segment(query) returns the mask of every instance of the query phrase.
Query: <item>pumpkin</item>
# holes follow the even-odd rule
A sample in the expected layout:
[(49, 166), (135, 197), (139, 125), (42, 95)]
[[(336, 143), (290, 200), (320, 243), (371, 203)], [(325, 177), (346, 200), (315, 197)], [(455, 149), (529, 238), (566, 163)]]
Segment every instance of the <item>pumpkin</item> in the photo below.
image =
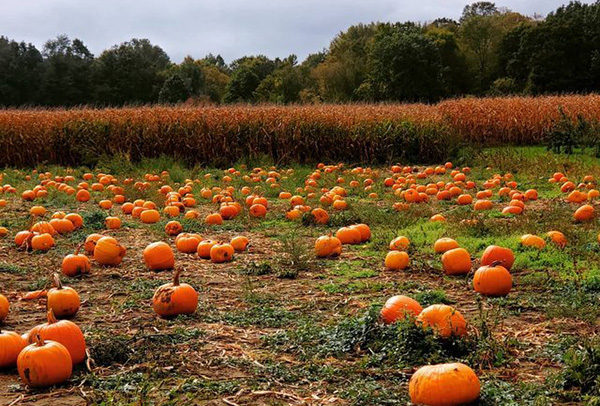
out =
[(62, 235), (67, 234), (74, 231), (75, 227), (73, 223), (69, 220), (65, 218), (54, 218), (49, 222), (56, 231), (57, 232)]
[(407, 237), (403, 236), (399, 236), (394, 239), (390, 242), (389, 249), (392, 250), (407, 250), (410, 244), (410, 240)]
[(30, 215), (35, 216), (41, 217), (45, 215), (47, 211), (46, 210), (43, 206), (32, 206), (30, 210)]
[(151, 270), (155, 270), (156, 271), (173, 269), (175, 261), (173, 252), (170, 246), (163, 242), (156, 242), (147, 246), (143, 251), (143, 255), (146, 266)]
[(514, 254), (511, 249), (493, 245), (489, 245), (486, 249), (482, 255), (481, 260), (481, 265), (490, 265), (495, 262), (499, 262), (504, 268), (510, 271), (515, 260)]
[(48, 222), (39, 222), (35, 224), (31, 227), (30, 231), (35, 232), (41, 234), (46, 233), (52, 235), (56, 235), (57, 233), (53, 226)]
[(80, 189), (76, 194), (76, 200), (80, 202), (86, 202), (90, 200), (91, 197), (90, 192), (84, 189)]
[(0, 330), (0, 369), (15, 366), (20, 352), (28, 345), (27, 341), (20, 335), (14, 332), (4, 332)]
[(69, 287), (63, 287), (58, 274), (54, 274), (53, 277), (55, 287), (47, 291), (47, 308), (52, 311), (57, 318), (67, 318), (72, 317), (77, 314), (80, 306), (80, 299), (78, 293), (73, 289)]
[(202, 239), (198, 234), (182, 233), (177, 236), (175, 240), (175, 245), (178, 251), (181, 252), (190, 254), (191, 253), (196, 253), (198, 245)]
[(216, 241), (208, 240), (204, 240), (199, 242), (197, 246), (197, 252), (199, 257), (203, 259), (210, 259), (210, 252), (213, 246), (217, 244), (217, 242)]
[(169, 221), (165, 226), (165, 230), (166, 234), (170, 236), (174, 236), (179, 234), (184, 231), (183, 230), (183, 226), (177, 221)]
[(361, 242), (365, 242), (371, 239), (371, 232), (370, 227), (366, 224), (361, 224), (363, 223), (359, 224), (358, 224), (350, 226), (352, 228), (358, 229), (361, 234)]
[(336, 236), (342, 244), (358, 244), (362, 242), (362, 236), (359, 230), (355, 228), (347, 227), (342, 227), (336, 232)]
[(589, 205), (584, 205), (577, 209), (574, 214), (573, 217), (576, 221), (581, 222), (592, 220), (594, 217), (595, 210), (593, 206)]
[(126, 249), (118, 243), (116, 239), (112, 237), (103, 236), (103, 237), (97, 240), (94, 250), (94, 258), (99, 264), (109, 266), (115, 266), (121, 263), (122, 260), (126, 253)]
[(412, 403), (417, 404), (431, 406), (456, 406), (473, 403), (480, 397), (480, 382), (474, 371), (467, 366), (461, 363), (449, 363), (447, 364), (431, 365), (423, 366), (416, 371), (411, 378), (409, 384), (409, 393)]
[(221, 215), (218, 213), (214, 213), (206, 216), (205, 220), (206, 224), (213, 225), (220, 225), (223, 223), (223, 219)]
[(550, 231), (546, 234), (550, 241), (556, 245), (561, 248), (563, 248), (567, 245), (567, 241), (566, 237), (562, 232), (558, 231)]
[(228, 262), (233, 259), (234, 252), (234, 248), (230, 244), (226, 243), (217, 243), (210, 248), (210, 258), (213, 263), (219, 263)]
[(385, 265), (387, 269), (394, 270), (403, 270), (408, 266), (410, 261), (407, 253), (403, 251), (390, 251), (386, 256), (385, 261)]
[(178, 268), (175, 272), (172, 283), (165, 284), (156, 289), (153, 298), (153, 309), (160, 317), (167, 318), (176, 316), (180, 314), (191, 314), (195, 312), (198, 302), (198, 295), (193, 287), (185, 283), (180, 284), (179, 278), (182, 270)]
[(471, 269), (472, 264), (470, 255), (465, 249), (461, 248), (455, 248), (445, 252), (442, 256), (442, 263), (445, 274), (450, 275), (456, 275), (467, 274)]
[(434, 249), (435, 253), (444, 253), (453, 249), (459, 248), (459, 246), (458, 242), (453, 239), (446, 237), (445, 237), (438, 239), (434, 244)]
[(104, 237), (104, 235), (95, 233), (93, 233), (88, 236), (85, 241), (83, 247), (87, 254), (92, 255), (93, 255), (95, 248), (96, 245), (98, 240)]
[(494, 297), (501, 296), (506, 296), (510, 291), (512, 287), (512, 278), (510, 273), (507, 269), (500, 265), (500, 261), (495, 263), (478, 268), (474, 275), (473, 284), (475, 291), (485, 296), (490, 296)]
[[(249, 213), (250, 217), (258, 218), (262, 218), (266, 217), (267, 209), (266, 205), (255, 203), (249, 208)], [(257, 200), (259, 199), (255, 199), (255, 201)]]
[(233, 237), (230, 243), (236, 252), (241, 252), (245, 251), (249, 243), (249, 241), (247, 237), (243, 236), (235, 236), (237, 237)]
[(330, 236), (321, 236), (316, 240), (315, 245), (315, 252), (317, 257), (322, 258), (331, 257), (335, 257), (340, 255), (342, 250), (342, 244), (340, 240), (336, 237)]
[(326, 210), (325, 210), (321, 208), (316, 208), (311, 211), (311, 213), (313, 220), (316, 224), (326, 224), (328, 223), (330, 218), (329, 215)]
[(430, 219), (430, 221), (435, 222), (445, 222), (446, 220), (444, 216), (440, 214), (434, 214)]
[(120, 218), (115, 216), (110, 216), (105, 219), (105, 225), (107, 229), (118, 229), (120, 228), (122, 223)]
[(141, 212), (140, 216), (140, 220), (144, 223), (149, 224), (153, 224), (159, 221), (160, 219), (160, 214), (157, 210), (153, 209), (146, 209)]
[(466, 327), (466, 322), (462, 314), (449, 305), (437, 304), (425, 308), (417, 317), (417, 324), (421, 325), (425, 328), (431, 327), (435, 333), (444, 338), (448, 338), (452, 336), (465, 336), (467, 332)]
[(72, 373), (73, 364), (69, 352), (64, 345), (54, 341), (45, 341), (38, 335), (34, 344), (29, 345), (22, 350), (17, 359), (17, 366), (20, 377), (27, 386), (32, 387), (45, 387), (55, 385), (63, 382), (69, 379)]
[(61, 270), (64, 275), (69, 277), (73, 277), (82, 274), (88, 274), (91, 270), (91, 265), (89, 260), (87, 256), (83, 254), (79, 254), (81, 244), (76, 250), (74, 254), (69, 254), (63, 258)]
[(83, 220), (82, 216), (76, 213), (68, 213), (64, 218), (70, 221), (73, 225), (75, 229), (79, 229), (79, 228), (83, 227)]
[(39, 251), (47, 251), (54, 247), (55, 243), (54, 238), (49, 234), (46, 233), (42, 234), (34, 235), (31, 240), (31, 249)]
[(490, 200), (484, 199), (479, 199), (474, 203), (473, 208), (474, 210), (479, 211), (484, 210), (488, 210), (492, 209), (493, 205), (493, 204)]
[(31, 241), (34, 235), (34, 233), (29, 231), (19, 231), (15, 236), (15, 242), (16, 246), (20, 249), (24, 249), (28, 250), (31, 249)]
[(10, 305), (8, 300), (4, 295), (0, 294), (0, 323), (2, 323), (6, 318), (9, 312)]
[(51, 309), (47, 312), (47, 323), (42, 324), (35, 327), (26, 334), (26, 338), (30, 343), (34, 343), (38, 335), (41, 339), (55, 341), (63, 345), (67, 350), (70, 355), (70, 358), (74, 366), (80, 363), (85, 359), (86, 353), (86, 345), (84, 336), (78, 325), (68, 320), (58, 320)]
[(390, 324), (408, 316), (417, 317), (419, 313), (421, 313), (422, 309), (421, 305), (415, 300), (407, 296), (402, 295), (398, 295), (390, 298), (386, 301), (380, 313), (385, 324)]
[(524, 234), (520, 239), (521, 244), (525, 247), (532, 247), (536, 248), (541, 249), (545, 248), (546, 242), (540, 237), (535, 235), (529, 234)]

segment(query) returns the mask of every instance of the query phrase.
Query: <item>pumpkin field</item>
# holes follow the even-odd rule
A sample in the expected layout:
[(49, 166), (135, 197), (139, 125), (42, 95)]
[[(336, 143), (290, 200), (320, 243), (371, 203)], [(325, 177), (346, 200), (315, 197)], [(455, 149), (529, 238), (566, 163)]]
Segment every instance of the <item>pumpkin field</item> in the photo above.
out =
[[(6, 165), (0, 180), (0, 405), (409, 405), (511, 405), (600, 404), (600, 251), (599, 196), (600, 162), (586, 154), (556, 154), (538, 146), (484, 147), (430, 164), (440, 153), (415, 155), (407, 162), (386, 162), (386, 151), (376, 143), (346, 145), (334, 136), (324, 142), (348, 163), (325, 161), (301, 136), (333, 128), (325, 121), (344, 115), (341, 107), (326, 114), (317, 107), (301, 107), (283, 122), (272, 122), (264, 133), (273, 148), (270, 161), (264, 161), (264, 145), (236, 145), (231, 156), (218, 155), (227, 149), (216, 136), (206, 144), (182, 136), (181, 147), (190, 159), (175, 152), (178, 131), (191, 134), (202, 125), (231, 134), (232, 127), (252, 143), (259, 132), (232, 120), (233, 114), (255, 114), (236, 107), (229, 110), (158, 109), (155, 116), (140, 108), (140, 117), (126, 118), (133, 110), (111, 116), (111, 110), (1, 111), (0, 125)], [(460, 128), (459, 137), (485, 135), (485, 128), (500, 132), (501, 119), (467, 131), (468, 119), (451, 121), (447, 103), (428, 116), (413, 106), (400, 113), (392, 106), (350, 107), (372, 121), (364, 129), (374, 129), (385, 114), (419, 116), (416, 127), (435, 119)], [(491, 143), (538, 144), (541, 125), (528, 127), (506, 129)], [(166, 134), (165, 151), (139, 131), (141, 145), (122, 135), (152, 121), (156, 135)], [(65, 144), (79, 133), (101, 153), (89, 167), (80, 144)], [(290, 138), (285, 146), (270, 138), (278, 124)], [(102, 144), (100, 138), (107, 127), (120, 145)], [(314, 125), (293, 123), (310, 112), (316, 117)], [(357, 126), (351, 132), (358, 138), (359, 117), (345, 117)], [(211, 124), (191, 120), (204, 113)], [(169, 113), (189, 118), (168, 122)], [(214, 146), (215, 164), (206, 163)], [(467, 117), (475, 123), (478, 111)], [(88, 119), (97, 114), (96, 127)], [(217, 167), (221, 157), (229, 164)]]

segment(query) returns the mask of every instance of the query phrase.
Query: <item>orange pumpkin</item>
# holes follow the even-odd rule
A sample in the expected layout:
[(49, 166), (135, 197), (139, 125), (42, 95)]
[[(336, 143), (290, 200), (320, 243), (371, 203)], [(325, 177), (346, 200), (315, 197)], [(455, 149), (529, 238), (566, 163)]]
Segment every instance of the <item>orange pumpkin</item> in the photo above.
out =
[(105, 219), (105, 225), (107, 229), (118, 229), (120, 228), (122, 223), (120, 218), (115, 216), (110, 216)]
[(320, 258), (333, 257), (340, 256), (342, 249), (342, 244), (340, 240), (336, 237), (330, 236), (321, 236), (316, 240), (315, 244), (315, 248), (316, 256)]
[(83, 219), (80, 214), (74, 213), (68, 213), (64, 218), (70, 221), (73, 225), (75, 229), (79, 229), (79, 228), (83, 227), (84, 221), (83, 223)]
[(389, 249), (392, 250), (401, 250), (399, 251), (407, 250), (410, 244), (410, 240), (407, 237), (403, 236), (399, 236), (394, 239), (390, 242)]
[(175, 245), (178, 251), (181, 252), (190, 254), (191, 253), (196, 253), (198, 245), (202, 239), (199, 235), (195, 234), (186, 233), (182, 233), (177, 236), (175, 240)]
[(73, 289), (69, 287), (63, 287), (58, 274), (54, 274), (53, 277), (55, 287), (47, 291), (47, 308), (52, 311), (57, 318), (69, 318), (76, 315), (80, 306), (80, 299), (78, 293)]
[(311, 211), (311, 213), (312, 217), (315, 223), (318, 224), (326, 224), (328, 223), (330, 218), (329, 215), (326, 210), (325, 210), (321, 208), (316, 208)]
[(115, 238), (103, 236), (97, 240), (94, 249), (94, 258), (99, 264), (109, 266), (115, 266), (121, 263), (122, 260), (126, 253), (126, 249), (118, 243)]
[(492, 265), (479, 267), (474, 275), (473, 284), (475, 291), (485, 296), (490, 296), (494, 297), (499, 296), (506, 296), (510, 291), (512, 287), (512, 278), (509, 271), (498, 263), (493, 263)]
[(175, 236), (183, 232), (183, 226), (177, 221), (169, 221), (165, 226), (165, 231), (167, 235), (171, 236)]
[(551, 241), (553, 243), (558, 246), (558, 247), (563, 248), (567, 245), (567, 239), (565, 235), (562, 232), (558, 231), (549, 231), (546, 235)]
[(213, 263), (220, 263), (232, 261), (234, 253), (234, 249), (231, 244), (225, 243), (217, 243), (211, 247), (210, 252), (210, 258)]
[(53, 340), (63, 345), (69, 352), (73, 365), (81, 363), (85, 359), (86, 353), (86, 345), (84, 336), (80, 328), (74, 323), (68, 320), (58, 320), (50, 309), (47, 314), (47, 323), (39, 325), (30, 330), (26, 335), (27, 339), (30, 343), (34, 343), (37, 336), (45, 340)]
[(541, 249), (545, 248), (546, 242), (540, 237), (535, 235), (529, 234), (524, 234), (520, 239), (521, 244), (525, 247), (532, 247), (536, 248)]
[(423, 310), (417, 317), (417, 323), (425, 328), (430, 327), (439, 335), (444, 338), (448, 338), (452, 336), (465, 336), (467, 332), (465, 319), (459, 311), (450, 306), (441, 304), (435, 304), (437, 305), (432, 305)]
[(336, 232), (336, 236), (342, 244), (358, 244), (362, 242), (362, 236), (359, 230), (355, 228), (347, 227), (342, 227)]
[(494, 245), (490, 245), (492, 246), (488, 246), (482, 255), (481, 260), (481, 265), (490, 265), (495, 262), (499, 262), (503, 267), (510, 271), (514, 263), (515, 259), (513, 252), (510, 249)]
[(394, 270), (403, 270), (407, 268), (410, 262), (409, 257), (407, 253), (403, 251), (389, 251), (385, 259), (385, 265), (387, 269)]
[(4, 296), (5, 295), (0, 294), (0, 323), (2, 323), (6, 318), (9, 312), (9, 307), (10, 307), (8, 299)]
[(574, 214), (573, 217), (576, 221), (581, 222), (589, 221), (593, 219), (594, 217), (595, 210), (593, 206), (589, 205), (584, 205), (577, 209)]
[(361, 242), (365, 242), (371, 239), (371, 231), (369, 226), (365, 224), (356, 224), (349, 227), (359, 230), (359, 231), (361, 235)]
[(60, 343), (53, 341), (45, 341), (38, 335), (34, 344), (29, 345), (22, 350), (17, 359), (17, 366), (20, 377), (27, 386), (34, 387), (45, 387), (55, 385), (63, 382), (69, 379), (72, 373), (72, 368), (73, 364), (68, 350)]
[(45, 233), (43, 234), (38, 234), (33, 236), (31, 240), (31, 249), (39, 251), (47, 251), (51, 249), (55, 244), (54, 238), (49, 234)]
[(422, 309), (421, 305), (415, 300), (407, 296), (401, 295), (397, 295), (388, 299), (381, 310), (380, 314), (385, 324), (390, 324), (406, 317), (417, 317), (421, 313)]
[(442, 256), (442, 263), (444, 271), (447, 275), (457, 275), (466, 274), (470, 272), (472, 264), (470, 255), (465, 249), (461, 248), (456, 248), (445, 252)]
[(438, 239), (434, 244), (434, 249), (435, 253), (444, 253), (450, 250), (454, 249), (459, 248), (459, 246), (458, 242), (453, 239), (446, 237), (445, 237)]
[(454, 406), (470, 404), (476, 401), (480, 395), (480, 382), (474, 371), (467, 366), (461, 363), (448, 363), (450, 364), (429, 365), (419, 368), (412, 376), (409, 383), (409, 393), (412, 404), (417, 404), (431, 406)]
[(245, 251), (249, 243), (249, 241), (247, 237), (243, 236), (235, 236), (237, 237), (233, 237), (230, 243), (236, 252), (241, 252)]
[(15, 366), (20, 353), (28, 344), (26, 340), (20, 335), (14, 332), (0, 331), (0, 369), (2, 369)]
[[(267, 206), (262, 204), (258, 204), (254, 203), (249, 209), (249, 213), (250, 217), (259, 218), (263, 218), (265, 217), (267, 212)], [(256, 198), (255, 201), (257, 200)]]
[(220, 225), (223, 223), (223, 219), (221, 215), (218, 213), (214, 213), (206, 216), (205, 220), (206, 224), (213, 225)]
[(217, 244), (217, 242), (216, 241), (208, 240), (204, 240), (199, 242), (197, 246), (197, 252), (199, 257), (203, 259), (211, 259), (210, 252), (213, 246)]
[(157, 288), (153, 296), (153, 309), (160, 317), (167, 318), (173, 317), (182, 314), (191, 314), (195, 312), (198, 302), (198, 295), (193, 287), (185, 283), (180, 283), (179, 279), (182, 270), (178, 268), (175, 272), (172, 283), (165, 284)]
[(74, 254), (70, 254), (64, 257), (61, 268), (62, 272), (65, 276), (72, 277), (82, 274), (88, 274), (91, 270), (91, 265), (89, 260), (87, 256), (83, 254), (79, 254), (81, 246), (79, 246), (76, 250)]
[(175, 261), (173, 252), (170, 246), (163, 242), (156, 242), (147, 246), (144, 250), (143, 255), (146, 266), (151, 270), (157, 271), (173, 269)]
[(143, 223), (152, 224), (157, 223), (160, 219), (160, 213), (155, 209), (145, 209), (147, 210), (143, 210), (140, 214), (140, 219)]

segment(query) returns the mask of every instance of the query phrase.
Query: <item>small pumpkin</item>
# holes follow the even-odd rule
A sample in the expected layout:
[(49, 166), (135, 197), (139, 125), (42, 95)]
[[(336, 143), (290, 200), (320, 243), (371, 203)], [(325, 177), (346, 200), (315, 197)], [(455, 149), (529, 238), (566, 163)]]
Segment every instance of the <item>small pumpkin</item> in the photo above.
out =
[(8, 316), (10, 305), (8, 300), (4, 295), (0, 294), (0, 323), (2, 323), (6, 318)]
[(385, 259), (385, 265), (387, 269), (394, 270), (403, 270), (407, 268), (410, 262), (409, 255), (404, 251), (389, 251)]
[(594, 218), (595, 210), (593, 206), (589, 205), (583, 205), (574, 212), (573, 218), (578, 222), (583, 222), (592, 220)]
[(483, 253), (481, 259), (481, 265), (490, 265), (495, 262), (499, 262), (503, 267), (510, 271), (515, 261), (515, 257), (511, 249), (494, 245), (489, 245)]
[(84, 245), (84, 249), (88, 255), (93, 255), (96, 245), (98, 240), (104, 237), (104, 235), (95, 233), (93, 233), (88, 236), (85, 241)]
[(425, 308), (417, 317), (417, 323), (425, 328), (431, 327), (438, 335), (444, 338), (448, 338), (452, 336), (465, 336), (467, 332), (465, 319), (459, 311), (450, 306), (441, 304), (436, 304)]
[(0, 331), (0, 369), (11, 367), (15, 366), (20, 352), (28, 345), (27, 341), (20, 335), (14, 332)]
[(180, 252), (189, 254), (197, 252), (198, 244), (203, 240), (198, 234), (186, 233), (182, 233), (177, 236), (175, 240), (175, 245), (178, 251)]
[(342, 244), (358, 244), (362, 242), (362, 236), (359, 230), (355, 228), (349, 227), (342, 227), (336, 232), (336, 236)]
[(438, 239), (434, 244), (434, 249), (435, 253), (444, 253), (450, 250), (455, 249), (460, 247), (458, 243), (458, 242), (451, 238), (445, 237)]
[(172, 283), (165, 284), (159, 287), (155, 292), (153, 298), (153, 309), (160, 317), (167, 318), (176, 316), (180, 314), (191, 314), (195, 312), (198, 304), (198, 295), (193, 287), (185, 283), (180, 283), (179, 279), (182, 269), (176, 269)]
[(173, 252), (170, 246), (163, 242), (156, 242), (147, 246), (144, 250), (143, 255), (146, 266), (151, 270), (157, 271), (173, 269), (175, 261)]
[(167, 235), (171, 236), (175, 236), (183, 232), (183, 226), (177, 221), (169, 221), (165, 226), (165, 231)]
[(321, 236), (316, 240), (315, 245), (315, 252), (317, 257), (322, 258), (331, 257), (335, 257), (340, 255), (342, 250), (342, 244), (340, 240), (336, 237), (330, 236)]
[(109, 266), (115, 266), (121, 263), (122, 260), (126, 253), (126, 249), (118, 243), (116, 239), (112, 237), (103, 236), (103, 237), (97, 240), (94, 250), (94, 258), (99, 264)]
[(421, 313), (422, 309), (421, 305), (415, 300), (407, 296), (401, 295), (397, 295), (388, 299), (381, 310), (380, 314), (385, 324), (390, 324), (395, 322), (400, 319), (411, 316), (412, 317), (417, 317)]
[(210, 252), (213, 246), (217, 244), (217, 242), (216, 241), (208, 240), (203, 240), (198, 243), (197, 248), (197, 252), (199, 257), (203, 259), (210, 259)]
[(69, 254), (63, 258), (61, 270), (64, 275), (69, 277), (73, 277), (82, 274), (88, 274), (91, 270), (91, 264), (89, 258), (83, 254), (79, 254), (81, 246), (81, 244), (76, 250), (74, 254)]
[(365, 242), (371, 239), (371, 232), (370, 227), (366, 224), (361, 224), (363, 223), (359, 224), (358, 224), (350, 226), (352, 228), (358, 229), (361, 234), (361, 242)]
[(206, 216), (205, 220), (206, 224), (211, 225), (220, 225), (223, 223), (223, 219), (221, 215), (218, 213), (214, 213)]
[(423, 366), (416, 371), (411, 378), (409, 384), (409, 393), (412, 403), (429, 406), (456, 406), (474, 403), (479, 398), (481, 385), (479, 380), (474, 371), (467, 366), (461, 363), (449, 363), (447, 364), (431, 365)]
[(407, 250), (410, 244), (410, 240), (406, 237), (404, 236), (400, 236), (395, 238), (390, 242), (389, 249), (392, 250), (398, 250), (402, 251)]
[(567, 244), (567, 239), (565, 235), (562, 232), (554, 230), (555, 231), (550, 231), (546, 234), (550, 241), (556, 245), (561, 248), (564, 248)]
[(107, 229), (117, 229), (121, 228), (122, 223), (120, 218), (115, 216), (110, 216), (105, 218), (105, 225)]
[(80, 299), (78, 293), (73, 288), (67, 287), (63, 287), (59, 275), (55, 273), (53, 276), (55, 287), (47, 291), (47, 308), (52, 311), (57, 318), (69, 318), (76, 315), (80, 306)]
[(33, 344), (38, 336), (45, 340), (50, 340), (58, 342), (63, 345), (69, 353), (73, 366), (81, 363), (85, 359), (86, 353), (86, 345), (84, 336), (78, 325), (68, 320), (57, 320), (51, 308), (47, 314), (47, 322), (35, 327), (26, 334), (26, 339)]
[(29, 345), (22, 350), (17, 359), (17, 366), (20, 377), (27, 386), (34, 387), (45, 387), (55, 385), (63, 382), (69, 379), (72, 373), (73, 364), (69, 352), (64, 345), (54, 341), (45, 341), (38, 335), (34, 344)]
[(457, 275), (466, 274), (470, 272), (472, 266), (470, 254), (465, 249), (461, 248), (456, 248), (450, 250), (446, 252), (442, 255), (442, 263), (444, 272), (448, 275)]
[(144, 223), (149, 224), (153, 224), (159, 221), (160, 219), (160, 213), (155, 209), (146, 209), (141, 212), (140, 216), (140, 220)]
[(531, 247), (536, 248), (541, 250), (541, 249), (545, 248), (546, 244), (546, 243), (543, 238), (540, 237), (535, 235), (529, 234), (524, 234), (520, 239), (521, 244), (525, 247)]
[(512, 278), (510, 273), (507, 269), (500, 265), (500, 261), (495, 263), (478, 268), (474, 275), (473, 284), (475, 291), (485, 296), (493, 296), (491, 297), (505, 296), (509, 293), (512, 287)]
[(45, 233), (43, 234), (38, 234), (33, 236), (31, 240), (31, 249), (38, 251), (47, 251), (54, 247), (55, 243), (54, 238), (49, 234)]
[(210, 258), (213, 263), (219, 263), (228, 262), (233, 259), (234, 252), (234, 248), (228, 243), (217, 243), (211, 247), (210, 252)]
[(248, 246), (249, 242), (248, 238), (244, 236), (235, 236), (237, 237), (233, 237), (230, 243), (236, 252), (241, 252), (245, 251)]

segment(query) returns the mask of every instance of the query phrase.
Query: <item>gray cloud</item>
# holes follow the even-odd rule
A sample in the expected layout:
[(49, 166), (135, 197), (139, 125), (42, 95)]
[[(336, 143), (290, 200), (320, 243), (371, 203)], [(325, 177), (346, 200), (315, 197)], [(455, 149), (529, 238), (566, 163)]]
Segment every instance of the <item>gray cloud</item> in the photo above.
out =
[[(175, 62), (189, 54), (198, 59), (210, 52), (220, 53), (228, 62), (243, 55), (264, 54), (270, 57), (284, 57), (294, 52), (302, 60), (307, 54), (326, 48), (335, 35), (353, 24), (375, 21), (430, 21), (439, 17), (449, 17), (457, 19), (468, 0), (282, 0), (100, 0), (1, 0), (0, 34), (16, 40), (31, 42), (40, 48), (46, 40), (60, 34), (82, 39), (95, 55), (113, 45), (135, 38), (147, 38), (164, 49)], [(567, 1), (565, 0), (505, 0), (496, 4), (529, 15), (536, 13), (545, 15)]]

